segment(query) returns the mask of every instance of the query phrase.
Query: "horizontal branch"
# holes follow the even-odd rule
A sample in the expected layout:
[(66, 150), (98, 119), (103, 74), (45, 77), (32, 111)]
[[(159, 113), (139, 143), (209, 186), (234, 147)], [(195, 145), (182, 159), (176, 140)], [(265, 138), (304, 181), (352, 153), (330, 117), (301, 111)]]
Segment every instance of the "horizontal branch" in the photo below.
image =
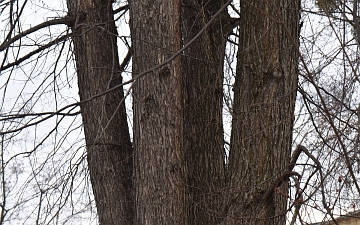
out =
[(49, 26), (63, 24), (70, 24), (73, 20), (74, 19), (68, 16), (64, 16), (66, 17), (46, 21), (33, 27), (18, 34), (6, 41), (6, 39), (0, 46), (0, 52), (4, 50), (10, 46), (11, 44), (25, 36), (43, 28), (45, 28)]
[(55, 116), (53, 115), (64, 116), (75, 116), (80, 114), (80, 111), (78, 111), (73, 113), (52, 112), (33, 113), (21, 114), (0, 114), (0, 121), (4, 121), (17, 119), (29, 117), (37, 117), (49, 115)]
[[(79, 102), (76, 102), (63, 107), (63, 108), (60, 109), (47, 115), (47, 116), (39, 120), (32, 123), (28, 123), (18, 128), (12, 130), (4, 131), (0, 131), (0, 135), (4, 135), (5, 134), (17, 132), (22, 130), (28, 127), (30, 127), (38, 124), (56, 115), (62, 114), (63, 115), (68, 115), (74, 114), (70, 112), (75, 109), (79, 104)], [(62, 113), (62, 112), (67, 109), (69, 109), (67, 113)]]

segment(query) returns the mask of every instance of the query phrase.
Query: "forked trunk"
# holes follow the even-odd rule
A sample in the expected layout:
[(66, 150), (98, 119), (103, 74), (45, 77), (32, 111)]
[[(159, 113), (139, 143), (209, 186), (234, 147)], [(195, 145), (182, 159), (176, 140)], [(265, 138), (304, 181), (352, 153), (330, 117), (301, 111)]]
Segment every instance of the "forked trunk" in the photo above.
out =
[[(290, 155), (295, 100), (297, 84), (299, 0), (241, 1), (241, 17), (237, 74), (234, 90), (233, 123), (228, 170), (226, 171), (224, 158), (222, 118), (222, 91), (224, 50), (230, 19), (225, 11), (194, 44), (184, 51), (181, 56), (144, 76), (138, 76), (143, 72), (165, 61), (196, 35), (221, 6), (221, 1), (169, 0), (130, 0), (130, 22), (133, 56), (133, 76), (136, 80), (133, 86), (134, 134), (134, 152), (130, 140), (122, 88), (81, 104), (88, 155), (88, 161), (100, 224), (172, 224), (176, 225), (241, 224), (285, 224), (287, 185), (283, 182), (281, 195), (273, 193), (275, 186), (274, 181), (285, 173)], [(69, 15), (77, 17), (72, 29), (81, 100), (86, 100), (122, 82), (117, 52), (116, 33), (111, 1), (89, 0), (76, 1), (68, 0)]]

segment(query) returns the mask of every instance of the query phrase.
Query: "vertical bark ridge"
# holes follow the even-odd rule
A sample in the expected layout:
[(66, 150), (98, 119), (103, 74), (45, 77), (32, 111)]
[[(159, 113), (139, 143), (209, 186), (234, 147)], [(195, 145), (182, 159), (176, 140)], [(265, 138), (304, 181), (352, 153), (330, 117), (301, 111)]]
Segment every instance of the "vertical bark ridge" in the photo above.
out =
[[(185, 175), (183, 141), (183, 98), (182, 92), (183, 86), (180, 57), (150, 74), (136, 80), (133, 93), (134, 121), (135, 174), (136, 198), (136, 219), (135, 224), (173, 224), (186, 225), (187, 217), (185, 210)], [(131, 0), (130, 5), (130, 11), (133, 54), (133, 72), (134, 76), (166, 60), (181, 47), (180, 20), (180, 0)]]
[[(229, 22), (229, 16), (226, 11), (206, 32), (188, 49), (184, 53), (182, 60), (182, 65), (184, 76), (185, 92), (185, 145), (186, 163), (188, 172), (187, 177), (188, 210), (189, 216), (189, 224), (218, 224), (223, 218), (221, 214), (222, 193), (225, 179), (224, 145), (223, 134), (222, 112), (223, 90), (222, 90), (226, 31), (221, 26)], [(219, 9), (222, 5), (222, 1), (214, 0), (206, 1), (184, 0), (182, 10), (182, 30), (184, 43), (192, 39), (203, 27), (206, 23)]]
[[(234, 87), (234, 97), (233, 120), (231, 139), (231, 147), (229, 159), (229, 187), (232, 193), (228, 203), (229, 207), (227, 224), (285, 224), (286, 205), (287, 201), (286, 194), (288, 188), (286, 184), (281, 187), (283, 195), (275, 194), (268, 199), (263, 199), (264, 193), (270, 188), (274, 188), (273, 183), (275, 179), (281, 176), (290, 160), (293, 122), (298, 72), (298, 47), (293, 44), (298, 42), (299, 6), (299, 1), (289, 0), (258, 1), (241, 1), (241, 15), (239, 44), (236, 80)], [(286, 29), (290, 31), (290, 37)]]

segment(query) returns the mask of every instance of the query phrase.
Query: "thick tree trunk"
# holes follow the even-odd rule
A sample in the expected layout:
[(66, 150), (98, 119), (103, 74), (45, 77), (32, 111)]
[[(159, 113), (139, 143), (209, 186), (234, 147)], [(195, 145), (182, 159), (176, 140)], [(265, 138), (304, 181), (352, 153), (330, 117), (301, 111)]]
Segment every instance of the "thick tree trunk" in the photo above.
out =
[[(229, 23), (230, 16), (225, 11), (202, 35), (190, 48), (185, 51), (182, 60), (182, 65), (184, 77), (185, 109), (185, 156), (188, 174), (187, 175), (188, 210), (189, 218), (189, 224), (201, 224), (205, 225), (218, 224), (224, 218), (221, 214), (222, 192), (224, 187), (225, 175), (225, 159), (223, 134), (222, 113), (223, 89), (222, 91), (224, 57), (227, 32), (222, 25)], [(219, 10), (222, 5), (222, 1), (216, 0), (205, 1), (202, 3), (196, 0), (184, 0), (182, 10), (182, 29), (183, 39), (185, 44), (193, 38), (205, 25), (213, 15)]]
[[(225, 167), (222, 119), (222, 88), (225, 39), (230, 22), (228, 14), (224, 13), (182, 56), (144, 76), (136, 77), (141, 73), (163, 62), (195, 36), (221, 5), (221, 1), (171, 0), (130, 0), (130, 9), (133, 61), (133, 77), (137, 78), (133, 86), (134, 128), (134, 153), (131, 145), (126, 117), (122, 88), (87, 102), (81, 105), (88, 155), (88, 161), (100, 224), (202, 224), (220, 224), (225, 218), (225, 224), (285, 224), (287, 184), (285, 180), (282, 194), (273, 194), (275, 179), (285, 174), (290, 155), (294, 106), (297, 82), (297, 54), (299, 1), (287, 0), (261, 1), (241, 1), (242, 18), (241, 23), (236, 83), (234, 89), (233, 127), (228, 172)], [(68, 0), (69, 15), (78, 18), (72, 27), (74, 34), (73, 40), (78, 74), (80, 99), (85, 100), (122, 82), (117, 54), (116, 33), (111, 1), (91, 0), (74, 1)], [(229, 190), (224, 192), (227, 183)]]
[[(118, 225), (133, 224), (134, 212), (134, 197), (132, 177), (133, 173), (132, 157), (133, 153), (129, 133), (125, 108), (123, 88), (119, 88), (110, 93), (81, 104), (81, 111), (83, 120), (87, 152), (87, 158), (92, 186), (95, 198), (99, 220), (101, 225)], [(105, 0), (84, 0), (80, 1), (68, 0), (69, 15), (77, 18), (76, 23), (72, 25), (74, 49), (78, 78), (79, 92), (81, 101), (87, 100), (93, 96), (101, 93), (114, 86), (123, 83), (119, 64), (118, 51), (116, 40), (117, 36), (113, 15), (111, 1)]]
[(255, 1), (241, 1), (241, 19), (236, 81), (234, 87), (233, 125), (231, 139), (231, 148), (229, 160), (229, 187), (233, 194), (228, 203), (228, 217), (227, 224), (285, 224), (286, 205), (287, 201), (286, 196), (288, 187), (286, 181), (283, 182), (281, 194), (267, 194), (275, 189), (274, 180), (286, 172), (286, 167), (290, 160), (295, 98), (296, 94), (298, 70), (298, 58), (299, 12), (300, 0), (281, 0), (267, 1), (257, 0)]
[[(185, 203), (185, 176), (183, 137), (183, 97), (182, 92), (183, 86), (180, 56), (170, 63), (136, 80), (133, 90), (135, 168), (136, 214), (135, 224), (163, 224), (182, 225), (186, 224), (187, 218)], [(133, 54), (133, 77), (146, 70), (163, 62), (181, 48), (180, 19), (180, 0), (130, 0), (130, 11)]]

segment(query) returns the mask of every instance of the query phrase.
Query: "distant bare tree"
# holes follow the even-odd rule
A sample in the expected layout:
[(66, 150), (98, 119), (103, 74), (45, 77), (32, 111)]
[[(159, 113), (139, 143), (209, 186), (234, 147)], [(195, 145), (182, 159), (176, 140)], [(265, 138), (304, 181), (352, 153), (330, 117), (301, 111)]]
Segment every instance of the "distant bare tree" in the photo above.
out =
[(302, 158), (301, 163), (295, 169), (299, 171), (302, 176), (303, 209), (300, 221), (309, 221), (314, 214), (322, 215), (324, 220), (334, 219), (338, 216), (358, 209), (360, 189), (359, 176), (359, 111), (359, 94), (358, 90), (359, 82), (359, 51), (357, 38), (358, 28), (358, 1), (318, 1), (317, 6), (310, 1), (306, 1), (303, 5), (303, 14), (302, 18), (304, 26), (302, 30), (300, 66), (300, 85), (298, 97), (298, 111), (299, 115), (295, 124), (295, 142), (304, 145), (315, 159)]

